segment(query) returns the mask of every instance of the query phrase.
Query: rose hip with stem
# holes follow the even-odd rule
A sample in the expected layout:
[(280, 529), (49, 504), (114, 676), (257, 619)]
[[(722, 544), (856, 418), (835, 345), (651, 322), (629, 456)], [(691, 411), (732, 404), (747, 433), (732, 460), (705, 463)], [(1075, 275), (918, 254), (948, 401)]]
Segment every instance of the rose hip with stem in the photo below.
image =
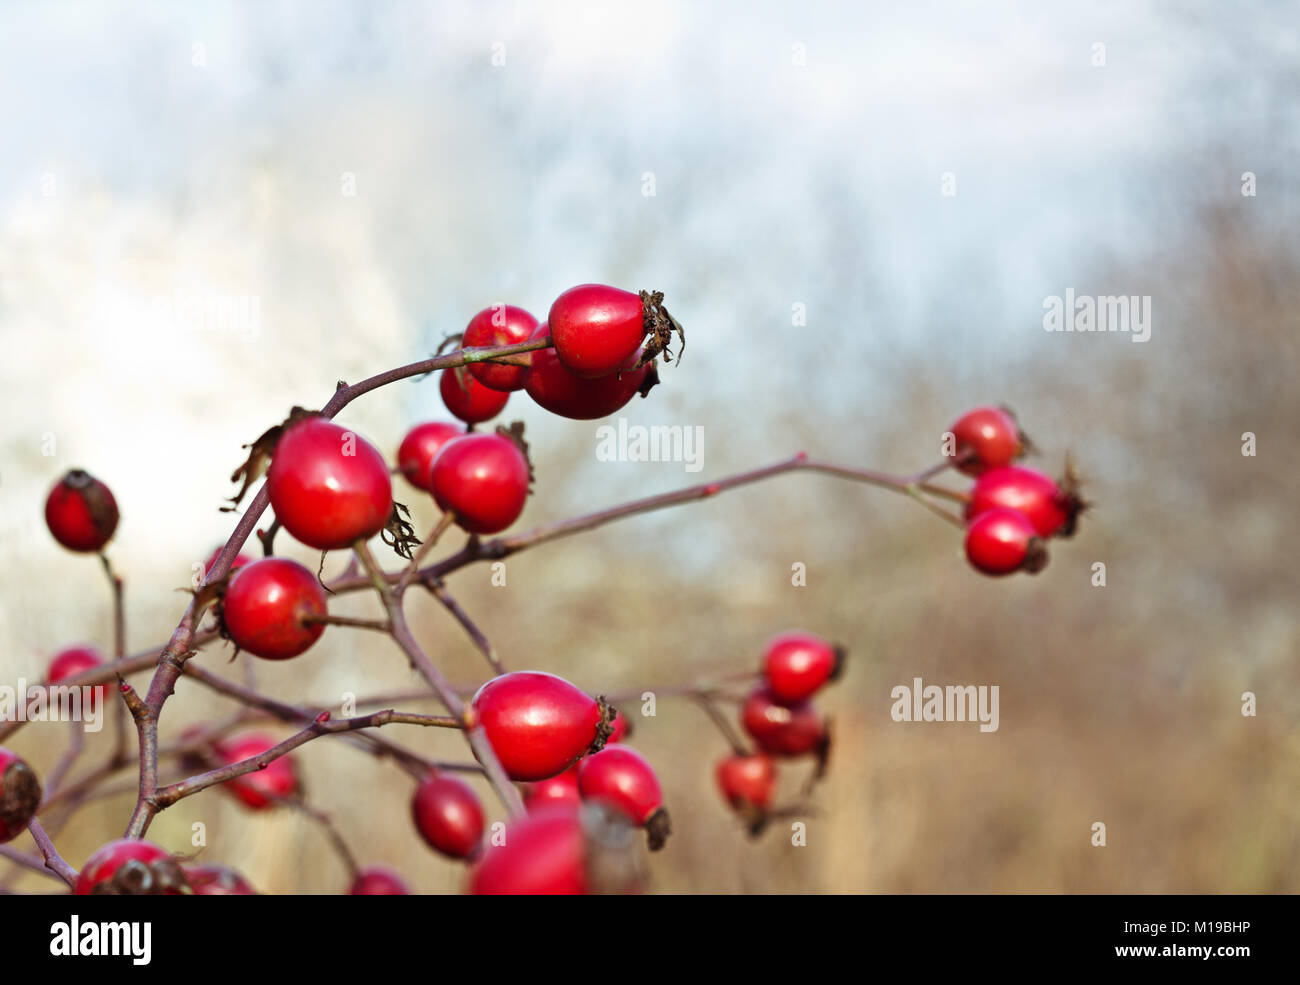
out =
[(405, 479), (418, 489), (427, 492), (431, 491), (430, 469), (435, 456), (447, 442), (466, 433), (463, 427), (448, 422), (434, 421), (417, 425), (408, 432), (398, 449), (397, 460), (398, 467)]
[[(599, 379), (582, 379), (561, 365), (553, 347), (532, 352), (532, 364), (525, 391), (541, 407), (560, 416), (577, 420), (591, 420), (607, 416), (622, 408), (638, 393), (645, 395), (659, 380), (653, 360), (639, 368), (612, 374)], [(548, 335), (548, 326), (543, 323), (533, 335), (534, 340)]]
[(589, 750), (603, 746), (606, 729), (602, 708), (598, 702), (564, 679), (552, 674), (532, 671), (506, 673), (485, 683), (473, 697), (472, 706), (501, 765), (511, 779), (521, 781), (542, 780), (562, 772)]
[(845, 655), (844, 650), (810, 633), (791, 632), (780, 635), (770, 641), (764, 654), (763, 669), (769, 690), (776, 699), (784, 703), (791, 704), (808, 699), (827, 682), (836, 678), (840, 672)]
[(978, 407), (961, 416), (950, 428), (955, 440), (955, 459), (958, 470), (976, 477), (992, 468), (1008, 465), (1025, 453), (1029, 443), (1021, 431), (1014, 415), (1006, 409), (994, 407)]
[(417, 830), (431, 848), (452, 858), (463, 859), (472, 857), (479, 849), (484, 829), (484, 814), (478, 798), (464, 781), (445, 773), (433, 773), (419, 784), (412, 799), (412, 814)]
[(1006, 575), (1022, 570), (1032, 574), (1042, 570), (1047, 565), (1048, 555), (1032, 523), (1019, 511), (1003, 507), (996, 507), (980, 513), (968, 526), (965, 542), (966, 555), (972, 566), (986, 574), (996, 576)]
[(662, 791), (658, 778), (650, 764), (636, 751), (625, 745), (611, 746), (584, 758), (578, 763), (578, 786), (583, 799), (603, 799), (619, 809), (635, 824), (646, 829), (650, 851), (661, 849), (671, 831), (669, 816), (662, 802)]
[(464, 367), (442, 370), (438, 388), (447, 410), (454, 416), (468, 424), (482, 423), (495, 417), (505, 408), (510, 394), (488, 388), (472, 376)]
[[(53, 658), (48, 668), (46, 678), (49, 684), (58, 685), (87, 671), (103, 665), (104, 659), (96, 648), (88, 646), (80, 646), (63, 649)], [(89, 710), (92, 714), (101, 707), (106, 689), (103, 684), (92, 687)]]
[(222, 626), (226, 634), (239, 648), (264, 659), (283, 660), (297, 656), (311, 647), (324, 632), (325, 624), (309, 621), (313, 617), (325, 617), (328, 611), (324, 590), (314, 574), (304, 566), (290, 559), (271, 557), (253, 562), (243, 567), (232, 576), (225, 591), (220, 610)]

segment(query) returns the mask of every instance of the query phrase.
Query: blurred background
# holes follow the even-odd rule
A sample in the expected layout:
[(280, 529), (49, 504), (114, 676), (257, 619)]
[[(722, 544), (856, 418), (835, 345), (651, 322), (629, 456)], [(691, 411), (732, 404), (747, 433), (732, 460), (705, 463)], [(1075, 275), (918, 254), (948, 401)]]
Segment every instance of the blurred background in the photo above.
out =
[[(539, 475), (520, 529), (781, 459), (797, 450), (845, 464), (909, 473), (937, 461), (941, 432), (971, 405), (1009, 403), (1042, 452), (1028, 463), (1056, 474), (1069, 452), (1097, 506), (1039, 576), (983, 579), (964, 564), (959, 534), (901, 497), (826, 477), (789, 475), (665, 513), (635, 518), (510, 559), (504, 588), (473, 566), (448, 582), (511, 668), (553, 670), (594, 693), (703, 680), (755, 666), (770, 634), (800, 626), (849, 645), (848, 676), (818, 700), (837, 730), (830, 775), (806, 800), (807, 846), (796, 847), (782, 824), (750, 841), (712, 785), (725, 744), (696, 705), (663, 699), (632, 740), (658, 767), (677, 832), (651, 865), (654, 890), (676, 892), (1294, 892), (1300, 889), (1300, 666), (1297, 662), (1297, 365), (1300, 43), (1293, 5), (1035, 4), (344, 3), (6, 4), (0, 11), (0, 394), (0, 519), (0, 683), (39, 679), (52, 653), (74, 642), (112, 643), (108, 593), (97, 563), (59, 549), (41, 522), (45, 492), (68, 467), (85, 467), (112, 485), (124, 517), (109, 553), (127, 581), (128, 650), (163, 643), (183, 609), (193, 567), (228, 537), (234, 518), (218, 512), (241, 448), (296, 405), (321, 406), (335, 385), (424, 357), (482, 307), (504, 300), (543, 315), (560, 290), (587, 281), (660, 289), (689, 334), (685, 361), (622, 414), (633, 424), (703, 427), (703, 465), (597, 461), (597, 424), (554, 419), (517, 393), (501, 418), (526, 420)], [(410, 825), (408, 776), (330, 738), (297, 753), (311, 796), (363, 862), (398, 866), (421, 893), (458, 890), (463, 871), (432, 856)], [(339, 893), (347, 874), (316, 826), (291, 811), (253, 817), (215, 789), (160, 815), (150, 837), (187, 852), (193, 823), (206, 825), (204, 860), (233, 864), (264, 892)], [(338, 628), (292, 664), (251, 667), (265, 692), (319, 704), (419, 686), (390, 640)], [(999, 685), (1001, 728), (892, 722), (890, 689), (912, 682)], [(1066, 292), (1152, 297), (1152, 335), (1045, 333), (1043, 301)], [(340, 417), (391, 456), (410, 424), (444, 416), (433, 379), (399, 383), (359, 399)], [(124, 827), (134, 801), (126, 772), (59, 829), (55, 841), (74, 866)], [(473, 687), (487, 670), (445, 611), (423, 597), (411, 606), (415, 632), (451, 677)], [(230, 704), (184, 681), (163, 717), (163, 735), (231, 714)], [(9, 743), (44, 773), (68, 745), (68, 724), (30, 725)], [(457, 735), (392, 725), (383, 733), (433, 758), (466, 758)], [(197, 658), (208, 670), (241, 680), (251, 658), (211, 646)], [(808, 764), (783, 765), (782, 803), (798, 802)], [(428, 529), (433, 504), (399, 481), (394, 487)], [(234, 325), (201, 313), (223, 302), (257, 314)], [(107, 734), (93, 738), (73, 777), (106, 755)], [(11, 889), (49, 890), (47, 879), (0, 874)], [(335, 611), (369, 616), (370, 601), (350, 596)], [(278, 546), (314, 567), (317, 558), (282, 535)], [(807, 565), (807, 587), (791, 586), (793, 563)]]

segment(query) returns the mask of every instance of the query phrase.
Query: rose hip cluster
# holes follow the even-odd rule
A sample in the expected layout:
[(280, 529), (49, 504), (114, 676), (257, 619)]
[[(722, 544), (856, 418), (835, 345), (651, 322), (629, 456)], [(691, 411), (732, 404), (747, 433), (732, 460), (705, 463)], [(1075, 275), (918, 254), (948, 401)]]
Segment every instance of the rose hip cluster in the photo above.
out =
[[(262, 473), (275, 524), (260, 535), (266, 557), (239, 555), (220, 569), (221, 549), (209, 556), (194, 605), (215, 607), (212, 631), (255, 658), (285, 662), (305, 655), (333, 623), (367, 623), (332, 617), (321, 576), (296, 561), (272, 553), (277, 529), (316, 551), (352, 550), (385, 605), (388, 621), (369, 621), (401, 644), (414, 665), (423, 656), (401, 616), (401, 594), (427, 549), (453, 524), (470, 536), (468, 550), (519, 520), (534, 482), (521, 424), (484, 433), (474, 427), (497, 416), (517, 389), (554, 414), (583, 421), (606, 416), (655, 384), (657, 359), (673, 360), (670, 346), (685, 339), (659, 294), (587, 284), (560, 294), (542, 323), (516, 305), (497, 305), (475, 314), (462, 335), (462, 355), (442, 363), (439, 390), (447, 409), (461, 424), (432, 420), (411, 428), (400, 443), (393, 469), (374, 445), (320, 413), (298, 409), (252, 444), (248, 460), (232, 477), (244, 481), (235, 504)], [(452, 714), (435, 723), (407, 714), (403, 720), (461, 729), (479, 763), (448, 765), (482, 772), (514, 816), (489, 832), (487, 813), (474, 788), (445, 765), (417, 759), (409, 813), (416, 833), (438, 855), (469, 864), (467, 890), (479, 894), (550, 894), (639, 890), (644, 884), (639, 843), (657, 852), (672, 832), (661, 783), (650, 761), (628, 744), (632, 728), (624, 712), (563, 678), (537, 670), (507, 671), (489, 654), (495, 673), (467, 700), (442, 685), (436, 666), (421, 671)], [(714, 773), (724, 799), (756, 836), (776, 817), (800, 807), (776, 808), (777, 760), (809, 759), (820, 778), (830, 755), (831, 727), (812, 699), (843, 670), (845, 650), (812, 633), (791, 630), (768, 642), (757, 674), (734, 680), (745, 742), (715, 706), (726, 687), (678, 689), (703, 704), (733, 748)], [(967, 556), (978, 570), (995, 575), (1042, 568), (1047, 537), (1071, 535), (1082, 506), (1072, 476), (1059, 483), (1014, 463), (1029, 447), (1012, 414), (996, 408), (977, 408), (954, 423), (955, 466), (976, 481), (968, 494), (862, 471), (864, 480), (911, 493), (933, 493), (963, 502), (965, 523)], [(265, 732), (191, 726), (182, 733), (177, 761), (194, 776), (170, 787), (176, 799), (213, 785), (251, 812), (305, 803), (294, 747), (312, 736), (282, 741)], [(234, 870), (177, 857), (142, 839), (147, 821), (130, 837), (101, 846), (69, 883), (77, 894), (252, 894), (250, 884)], [(51, 490), (44, 513), (52, 535), (70, 551), (101, 553), (118, 527), (118, 506), (107, 485), (74, 469)], [(41, 784), (26, 762), (0, 748), (0, 842), (12, 839), (32, 822), (42, 798)], [(394, 498), (393, 471), (440, 508), (442, 518), (426, 544), (415, 538), (406, 508)], [(357, 867), (345, 849), (353, 895), (409, 894), (403, 875), (382, 866)], [(48, 667), (47, 682), (60, 685), (108, 668), (93, 646), (60, 651)], [(367, 545), (377, 535), (410, 565), (398, 575), (382, 571)], [(88, 695), (95, 711), (105, 702), (105, 687), (99, 682)], [(778, 469), (816, 466), (801, 454)], [(119, 684), (139, 725), (132, 688)], [(322, 712), (307, 729), (325, 729), (330, 714)], [(367, 718), (344, 724), (351, 728), (377, 725)]]
[(1035, 574), (1046, 566), (1048, 558), (1045, 542), (1050, 537), (1071, 537), (1086, 505), (1079, 494), (1078, 484), (1067, 463), (1066, 476), (1059, 482), (1039, 471), (1012, 464), (1031, 448), (1012, 412), (1002, 408), (978, 407), (959, 418), (950, 429), (955, 439), (955, 465), (960, 471), (976, 479), (965, 500), (966, 554), (972, 566), (985, 574), (1000, 576), (1022, 571)]

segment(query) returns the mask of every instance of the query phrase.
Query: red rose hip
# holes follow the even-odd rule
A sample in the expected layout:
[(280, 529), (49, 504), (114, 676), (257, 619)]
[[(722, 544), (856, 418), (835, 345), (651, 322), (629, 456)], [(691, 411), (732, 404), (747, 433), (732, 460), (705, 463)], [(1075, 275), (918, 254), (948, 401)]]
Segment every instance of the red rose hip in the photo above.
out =
[(810, 633), (790, 632), (776, 637), (769, 643), (764, 656), (763, 669), (769, 690), (776, 699), (784, 703), (791, 704), (805, 700), (821, 688), (827, 681), (835, 679), (841, 670), (844, 654), (844, 650)]
[[(540, 406), (554, 414), (574, 420), (590, 420), (604, 417), (624, 407), (638, 392), (645, 393), (657, 382), (658, 376), (653, 361), (644, 366), (596, 379), (584, 379), (567, 370), (560, 362), (553, 347), (532, 352), (532, 366), (526, 385), (526, 392)], [(532, 338), (544, 337), (548, 331), (548, 325), (542, 324)]]
[(299, 563), (289, 559), (270, 557), (253, 562), (243, 567), (231, 578), (222, 601), (221, 618), (226, 634), (239, 648), (264, 659), (283, 660), (297, 656), (312, 646), (323, 633), (324, 624), (305, 621), (310, 617), (324, 617), (328, 610), (324, 591), (315, 574)]
[(462, 427), (446, 422), (428, 422), (416, 426), (407, 433), (398, 450), (398, 467), (407, 481), (417, 488), (427, 492), (431, 491), (430, 469), (437, 454), (447, 442), (466, 433)]
[(63, 547), (77, 552), (94, 553), (101, 551), (115, 533), (119, 518), (118, 506), (110, 489), (102, 482), (83, 470), (75, 469), (68, 472), (51, 490), (45, 504), (45, 519), (50, 532)]
[(652, 767), (638, 752), (624, 745), (610, 746), (581, 760), (578, 766), (579, 791), (584, 799), (602, 799), (621, 811), (635, 824), (646, 828), (651, 851), (661, 849), (671, 831), (669, 816), (662, 804), (662, 793), (659, 781)]
[[(241, 775), (225, 782), (222, 787), (251, 810), (258, 811), (273, 807), (281, 800), (295, 795), (301, 789), (292, 756), (286, 754), (271, 761), (265, 768)], [(216, 744), (214, 750), (222, 765), (229, 765), (262, 755), (279, 743), (273, 737), (259, 733), (249, 733), (234, 739)]]
[(1022, 570), (1035, 574), (1047, 565), (1048, 555), (1032, 523), (1021, 512), (999, 506), (980, 513), (968, 525), (965, 542), (966, 555), (972, 566), (983, 573), (994, 576), (1006, 575)]
[(732, 755), (721, 761), (716, 768), (716, 778), (723, 795), (734, 810), (765, 812), (770, 805), (775, 790), (777, 777), (775, 763), (767, 756), (762, 754), (746, 755)]
[(505, 674), (486, 682), (473, 697), (472, 705), (478, 719), (501, 764), (511, 779), (519, 781), (543, 780), (563, 772), (595, 744), (602, 725), (602, 711), (597, 701), (564, 679), (548, 673), (525, 671)]
[(469, 892), (478, 895), (577, 895), (586, 893), (588, 884), (585, 869), (585, 840), (579, 809), (566, 805), (555, 805), (509, 822), (503, 844), (489, 846), (470, 878)]
[(267, 484), (272, 508), (285, 530), (302, 543), (322, 551), (349, 547), (359, 539), (369, 539), (385, 527), (393, 508), (391, 484), (387, 465), (378, 451), (362, 437), (324, 418), (313, 416), (291, 423), (278, 441), (268, 473)]
[(825, 723), (807, 700), (788, 706), (777, 701), (767, 687), (760, 687), (751, 694), (742, 707), (742, 725), (762, 749), (770, 755), (792, 757), (821, 751), (825, 746), (827, 735)]
[(497, 416), (505, 408), (510, 394), (488, 388), (478, 381), (463, 367), (444, 369), (438, 386), (446, 408), (454, 416), (468, 424), (481, 423)]
[(525, 806), (530, 812), (549, 806), (564, 804), (577, 807), (581, 800), (578, 784), (578, 766), (573, 766), (558, 775), (530, 784), (524, 795)]
[(484, 815), (478, 798), (465, 782), (444, 773), (434, 773), (420, 783), (412, 799), (412, 815), (418, 831), (431, 848), (452, 858), (463, 859), (471, 857), (478, 851), (484, 831)]
[(451, 440), (438, 453), (431, 468), (430, 483), (433, 496), (441, 509), (454, 513), (458, 524), (471, 533), (485, 534), (498, 532), (511, 525), (523, 511), (527, 499), (530, 480), (529, 464), (524, 454), (512, 440), (499, 434), (473, 433)]
[(38, 808), (42, 797), (42, 789), (35, 773), (25, 761), (7, 749), (0, 748), (0, 844), (9, 841), (25, 829)]
[[(104, 659), (97, 649), (87, 646), (68, 648), (58, 653), (52, 660), (47, 671), (47, 682), (52, 685), (58, 685), (83, 673), (104, 664)], [(106, 689), (104, 685), (95, 685), (91, 692), (89, 710), (92, 714), (101, 707)]]
[[(527, 341), (538, 325), (537, 319), (524, 309), (512, 305), (498, 304), (480, 311), (469, 323), (462, 337), (462, 345), (466, 347), (497, 346), (509, 346)], [(509, 392), (523, 388), (529, 371), (527, 366), (478, 362), (469, 365), (470, 375), (481, 384), (494, 391)]]
[(966, 520), (972, 520), (984, 512), (997, 508), (1008, 508), (1022, 513), (1030, 522), (1039, 536), (1068, 536), (1073, 533), (1077, 517), (1083, 509), (1083, 503), (1073, 488), (1073, 480), (1067, 480), (1064, 487), (1048, 476), (1036, 470), (1015, 466), (990, 469), (979, 477), (972, 488), (966, 510)]
[(410, 895), (410, 890), (406, 882), (392, 869), (381, 866), (371, 866), (358, 871), (349, 890), (349, 895)]
[(74, 890), (74, 895), (183, 895), (186, 888), (186, 880), (181, 868), (164, 849), (152, 843), (133, 839), (122, 839), (108, 843), (94, 852), (81, 869)]
[(950, 428), (955, 440), (955, 455), (957, 467), (968, 475), (977, 476), (993, 468), (1009, 465), (1024, 453), (1027, 443), (1014, 416), (1007, 410), (994, 407), (978, 407), (961, 416)]
[(561, 294), (551, 306), (547, 320), (557, 356), (561, 364), (573, 374), (586, 379), (599, 379), (628, 368), (647, 333), (647, 303), (640, 294), (603, 285), (585, 284), (570, 289)]
[(187, 881), (194, 895), (257, 895), (257, 892), (240, 873), (228, 867), (212, 864), (190, 864), (181, 867)]

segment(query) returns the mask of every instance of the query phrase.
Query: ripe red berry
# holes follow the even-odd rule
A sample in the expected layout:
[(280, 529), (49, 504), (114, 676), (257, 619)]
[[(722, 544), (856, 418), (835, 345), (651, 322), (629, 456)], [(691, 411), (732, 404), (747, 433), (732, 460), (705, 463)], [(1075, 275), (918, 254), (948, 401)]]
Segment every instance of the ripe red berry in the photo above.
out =
[[(658, 379), (653, 362), (639, 368), (605, 376), (599, 379), (584, 379), (567, 370), (560, 362), (553, 347), (532, 352), (532, 365), (526, 385), (526, 392), (541, 407), (559, 416), (579, 420), (589, 420), (604, 417), (622, 408), (639, 392), (646, 392)], [(532, 337), (539, 338), (547, 335), (548, 327), (543, 323)]]
[(660, 849), (671, 831), (668, 813), (662, 804), (662, 793), (659, 781), (652, 767), (638, 752), (624, 745), (608, 747), (581, 760), (578, 766), (579, 791), (584, 799), (603, 799), (621, 811), (635, 824), (646, 828), (649, 838), (649, 846), (652, 851)]
[[(294, 761), (290, 755), (285, 755), (271, 761), (264, 769), (247, 773), (225, 782), (222, 786), (251, 810), (263, 810), (274, 806), (281, 800), (299, 792), (300, 786)], [(248, 733), (234, 739), (215, 744), (214, 751), (223, 766), (259, 756), (278, 744), (276, 739), (261, 733)]]
[(611, 375), (629, 367), (647, 333), (645, 304), (640, 294), (598, 284), (585, 284), (570, 289), (561, 294), (552, 305), (547, 319), (558, 359), (571, 373), (586, 379), (595, 379)]
[[(462, 345), (466, 347), (513, 345), (527, 341), (538, 324), (536, 319), (524, 309), (511, 305), (498, 304), (481, 311), (472, 318), (463, 335)], [(469, 365), (469, 372), (479, 383), (495, 391), (510, 392), (523, 388), (528, 372), (528, 366), (487, 363), (474, 363)]]
[(323, 633), (325, 625), (303, 621), (308, 617), (321, 617), (328, 613), (324, 591), (315, 574), (299, 563), (290, 559), (270, 557), (247, 564), (231, 578), (222, 601), (221, 618), (226, 634), (239, 648), (264, 659), (281, 660), (295, 657), (310, 648)]
[(584, 834), (579, 810), (567, 805), (557, 805), (544, 808), (510, 822), (506, 829), (504, 843), (489, 846), (471, 876), (469, 891), (477, 895), (573, 895), (586, 893), (587, 885), (584, 858)]
[(484, 815), (478, 798), (466, 783), (455, 777), (444, 773), (433, 773), (418, 785), (412, 801), (412, 811), (415, 824), (422, 837), (434, 850), (454, 858), (469, 858), (477, 852), (482, 839), (484, 828)]
[(456, 438), (445, 445), (435, 458), (430, 473), (430, 483), (434, 498), (441, 509), (454, 513), (458, 524), (470, 533), (485, 534), (496, 533), (511, 525), (522, 513), (528, 496), (530, 473), (528, 462), (523, 453), (512, 440), (499, 434), (475, 433)]
[(497, 416), (505, 408), (510, 394), (487, 388), (462, 367), (442, 370), (439, 387), (446, 408), (457, 418), (469, 424), (481, 423)]
[(111, 491), (106, 485), (83, 470), (75, 469), (68, 472), (52, 489), (45, 504), (45, 519), (50, 532), (60, 544), (73, 551), (93, 553), (101, 551), (115, 532), (119, 519), (118, 507)]
[(410, 890), (406, 882), (392, 869), (381, 866), (371, 866), (358, 871), (349, 891), (349, 895), (410, 895)]
[(767, 756), (762, 754), (746, 755), (732, 755), (721, 761), (716, 768), (716, 779), (723, 794), (734, 810), (765, 812), (770, 805), (775, 790), (777, 777), (775, 763)]
[(228, 867), (212, 864), (191, 864), (180, 867), (194, 895), (257, 895), (257, 892), (240, 873)]
[(993, 407), (978, 407), (964, 414), (950, 428), (955, 440), (955, 457), (958, 469), (969, 475), (977, 476), (993, 468), (1009, 465), (1023, 454), (1027, 443), (1014, 416), (1004, 409)]
[(321, 550), (341, 549), (352, 545), (357, 539), (368, 539), (385, 527), (393, 508), (391, 484), (388, 468), (381, 454), (365, 439), (322, 417), (308, 417), (290, 425), (278, 441), (268, 473), (267, 483), (272, 507), (283, 528), (305, 545)]
[(742, 725), (762, 749), (771, 755), (792, 757), (819, 751), (824, 748), (827, 738), (825, 723), (809, 702), (805, 701), (788, 706), (778, 702), (766, 687), (760, 687), (751, 694), (742, 707)]
[(443, 422), (427, 422), (416, 426), (407, 433), (398, 450), (398, 467), (407, 481), (417, 488), (427, 492), (431, 491), (430, 471), (432, 463), (438, 452), (448, 441), (465, 434), (464, 429), (454, 424)]
[[(87, 671), (103, 665), (104, 660), (99, 651), (91, 646), (68, 648), (58, 653), (52, 660), (47, 671), (47, 682), (51, 685), (58, 685)], [(106, 689), (104, 685), (93, 686), (88, 711), (93, 715), (102, 705)]]
[(1038, 535), (1044, 537), (1055, 535), (1068, 536), (1073, 533), (1077, 517), (1084, 507), (1073, 487), (1073, 480), (1068, 480), (1065, 489), (1048, 476), (1035, 470), (1016, 466), (1009, 466), (990, 470), (979, 477), (973, 485), (966, 509), (966, 520), (972, 520), (984, 512), (1001, 507), (1021, 512), (1029, 521)]
[(163, 848), (151, 843), (134, 839), (120, 839), (104, 845), (92, 854), (80, 871), (74, 890), (75, 895), (180, 895), (185, 893), (186, 883), (182, 869)]
[(0, 748), (0, 844), (9, 841), (25, 829), (39, 806), (42, 796), (41, 786), (35, 773), (26, 762), (7, 749)]
[[(231, 564), (228, 574), (232, 574), (241, 568), (253, 562), (254, 558), (241, 552), (237, 554)], [(222, 548), (218, 547), (212, 553), (207, 560), (204, 567), (204, 573), (205, 579), (210, 573), (212, 568), (221, 552)]]
[(845, 651), (812, 634), (799, 632), (790, 632), (778, 636), (769, 642), (764, 658), (763, 669), (769, 690), (778, 701), (791, 704), (805, 700), (817, 691), (829, 680), (835, 679), (841, 670)]
[(966, 555), (972, 566), (983, 573), (996, 576), (1005, 575), (1021, 570), (1036, 574), (1047, 564), (1048, 556), (1030, 521), (1021, 513), (1013, 509), (998, 507), (982, 512), (968, 525), (965, 542)]
[(581, 800), (578, 784), (578, 766), (573, 766), (558, 775), (530, 784), (524, 795), (525, 806), (530, 812), (559, 804), (565, 804), (576, 807)]
[(472, 705), (497, 756), (510, 779), (521, 781), (536, 781), (557, 775), (570, 766), (595, 743), (602, 720), (602, 712), (598, 702), (564, 679), (548, 673), (526, 671), (504, 674), (485, 683), (474, 696)]

